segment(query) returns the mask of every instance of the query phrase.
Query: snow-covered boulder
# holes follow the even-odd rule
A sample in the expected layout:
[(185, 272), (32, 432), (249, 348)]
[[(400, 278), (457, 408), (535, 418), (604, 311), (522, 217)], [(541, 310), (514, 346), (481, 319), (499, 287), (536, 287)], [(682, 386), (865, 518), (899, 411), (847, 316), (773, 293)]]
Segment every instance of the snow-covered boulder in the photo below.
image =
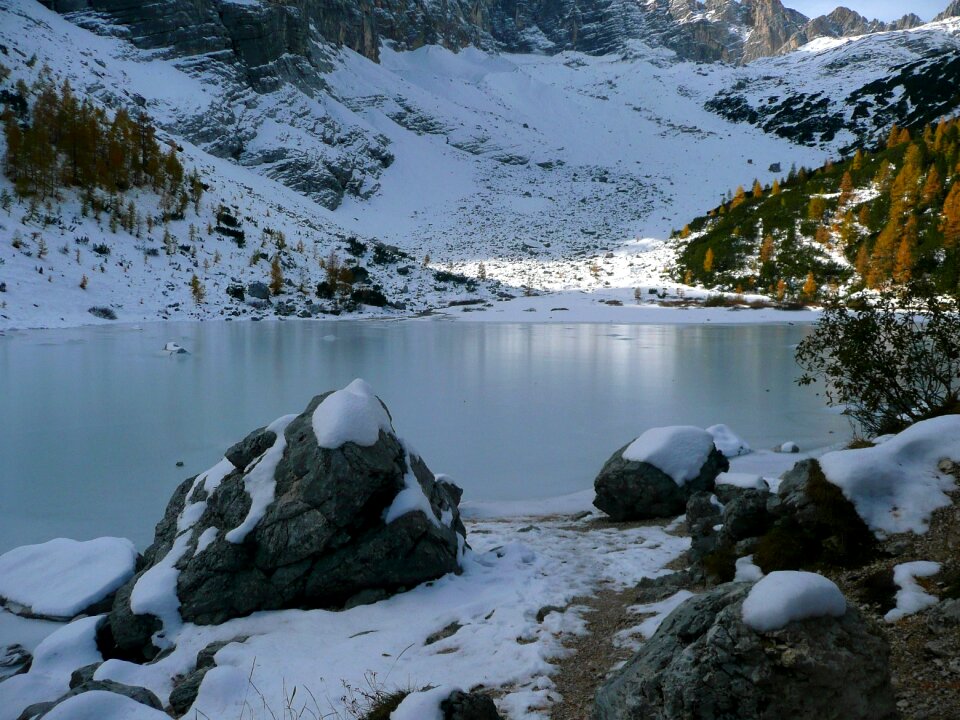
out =
[(108, 621), (116, 654), (121, 657), (150, 657), (173, 642), (182, 621), (213, 625), (260, 610), (288, 608), (339, 607), (347, 603), (369, 602), (459, 569), (466, 538), (450, 483), (438, 482), (419, 456), (396, 437), (388, 410), (361, 379), (343, 389), (315, 397), (302, 414), (283, 417), (231, 447), (213, 468), (179, 485), (145, 555), (147, 567), (120, 590)]
[(713, 436), (700, 428), (685, 426), (655, 428), (647, 431), (628, 445), (614, 453), (601, 470), (594, 483), (596, 494), (594, 505), (618, 521), (637, 520), (661, 517), (671, 517), (683, 513), (688, 499), (694, 492), (712, 490), (717, 474), (730, 468), (726, 458), (715, 446)]
[(840, 591), (829, 580), (809, 573), (779, 573), (755, 583), (729, 583), (687, 600), (669, 615), (652, 638), (599, 689), (594, 707), (596, 720), (713, 720), (717, 718), (749, 718), (753, 720), (779, 720), (783, 718), (842, 718), (846, 720), (884, 720), (897, 717), (889, 670), (889, 649), (880, 632), (866, 624), (856, 609), (847, 605)]
[(104, 537), (83, 542), (62, 538), (51, 540), (45, 543), (18, 547), (0, 556), (0, 602), (12, 611), (22, 615), (55, 619), (69, 619), (81, 614), (91, 614), (108, 609), (114, 592), (134, 575), (137, 555), (133, 542), (122, 538)]
[(21, 716), (37, 720), (59, 718), (63, 720), (77, 720), (82, 717), (92, 720), (106, 720), (107, 718), (128, 719), (142, 718), (146, 720), (168, 717), (161, 712), (163, 708), (162, 704), (155, 694), (146, 688), (128, 685), (108, 680), (99, 681), (91, 680), (73, 688), (62, 697), (54, 701), (38, 703), (27, 708)]

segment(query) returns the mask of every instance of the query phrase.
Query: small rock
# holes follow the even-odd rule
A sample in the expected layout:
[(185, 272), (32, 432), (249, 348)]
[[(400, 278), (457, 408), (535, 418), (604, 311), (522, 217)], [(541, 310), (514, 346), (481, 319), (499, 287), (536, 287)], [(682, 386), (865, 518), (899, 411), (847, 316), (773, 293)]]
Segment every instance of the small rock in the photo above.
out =
[(74, 689), (87, 683), (93, 681), (95, 673), (102, 663), (97, 662), (82, 667), (72, 672), (70, 679), (69, 689)]
[(424, 642), (425, 647), (441, 640), (454, 636), (463, 626), (454, 621), (449, 624), (442, 629), (428, 636)]
[(538, 623), (542, 623), (548, 615), (555, 612), (558, 613), (564, 613), (565, 608), (553, 605), (547, 605), (538, 610), (536, 617)]
[(461, 691), (454, 691), (447, 699), (441, 702), (440, 709), (443, 714), (443, 720), (503, 720), (490, 696), (477, 692), (465, 693)]
[(32, 654), (19, 644), (13, 644), (0, 648), (0, 679), (27, 671), (32, 661)]

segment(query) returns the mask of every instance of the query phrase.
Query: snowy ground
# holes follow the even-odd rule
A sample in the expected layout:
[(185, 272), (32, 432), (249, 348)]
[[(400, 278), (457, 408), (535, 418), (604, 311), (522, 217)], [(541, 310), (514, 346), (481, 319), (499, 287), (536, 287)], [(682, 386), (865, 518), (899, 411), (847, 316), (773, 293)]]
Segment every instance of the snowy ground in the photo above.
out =
[[(218, 668), (206, 679), (195, 708), (210, 717), (239, 717), (245, 703), (252, 706), (243, 717), (269, 717), (250, 685), (251, 677), (267, 704), (278, 710), (298, 686), (298, 699), (311, 704), (308, 688), (324, 712), (343, 711), (344, 683), (366, 690), (365, 677), (373, 674), (386, 687), (418, 688), (431, 685), (498, 688), (505, 693), (500, 705), (514, 717), (538, 717), (551, 700), (550, 662), (564, 655), (563, 636), (584, 631), (584, 620), (575, 606), (537, 622), (537, 611), (548, 605), (564, 607), (602, 583), (622, 588), (644, 577), (663, 573), (662, 567), (686, 549), (689, 540), (666, 533), (662, 528), (591, 529), (587, 520), (524, 518), (468, 522), (468, 538), (473, 547), (462, 576), (449, 576), (386, 601), (342, 612), (296, 611), (262, 613), (215, 627), (184, 626), (175, 653), (152, 665), (140, 666), (114, 660), (104, 664), (96, 676), (147, 686), (166, 700), (173, 676), (191, 668), (197, 652), (213, 640), (245, 638), (217, 653)], [(45, 672), (34, 672), (0, 684), (0, 718), (15, 718), (24, 705), (66, 689), (68, 660)], [(455, 622), (462, 627), (452, 636), (427, 645), (425, 639)], [(2, 640), (36, 640), (12, 629)]]
[[(95, 677), (148, 687), (166, 701), (175, 675), (191, 670), (198, 651), (216, 640), (236, 640), (216, 654), (217, 668), (207, 675), (194, 709), (211, 717), (265, 718), (281, 709), (297, 687), (296, 704), (314, 713), (345, 712), (350, 699), (373, 683), (382, 688), (420, 689), (427, 685), (494, 690), (500, 710), (509, 718), (544, 718), (557, 697), (551, 678), (555, 662), (566, 655), (564, 640), (586, 631), (584, 608), (575, 602), (600, 588), (625, 589), (641, 579), (669, 572), (663, 568), (688, 548), (689, 539), (672, 533), (675, 523), (623, 529), (597, 524), (592, 489), (551, 500), (466, 504), (463, 509), (472, 551), (466, 555), (462, 576), (448, 576), (376, 604), (341, 612), (315, 611), (263, 612), (214, 627), (182, 626), (174, 653), (148, 666), (112, 660), (103, 665)], [(64, 625), (18, 618), (0, 609), (0, 645), (19, 642), (42, 658), (31, 672), (0, 684), (0, 720), (14, 720), (25, 705), (57, 696), (66, 690), (70, 671), (97, 658), (90, 644), (94, 626), (83, 620)], [(809, 454), (791, 455), (761, 451), (732, 459), (732, 471), (773, 477)], [(624, 642), (651, 635), (656, 626), (685, 595), (637, 612), (656, 614), (624, 634)], [(455, 624), (461, 626), (449, 636), (427, 644), (428, 637)], [(549, 605), (565, 609), (537, 621), (537, 612)]]

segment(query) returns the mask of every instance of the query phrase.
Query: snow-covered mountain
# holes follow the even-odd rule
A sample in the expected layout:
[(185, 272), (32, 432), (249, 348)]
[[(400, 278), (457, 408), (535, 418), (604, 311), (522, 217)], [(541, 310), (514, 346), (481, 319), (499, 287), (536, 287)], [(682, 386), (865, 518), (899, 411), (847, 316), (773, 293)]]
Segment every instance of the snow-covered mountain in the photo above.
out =
[[(856, 142), (871, 139), (893, 121), (910, 124), (951, 112), (960, 21), (950, 19), (913, 29), (878, 32), (851, 39), (820, 38), (794, 52), (749, 63), (694, 63), (677, 42), (678, 33), (720, 22), (751, 47), (753, 33), (736, 24), (779, 2), (625, 3), (618, 17), (644, 20), (615, 33), (616, 43), (584, 45), (591, 53), (560, 49), (573, 43), (551, 40), (544, 20), (527, 24), (525, 13), (559, 12), (556, 4), (519, 5), (507, 13), (529, 44), (510, 39), (490, 8), (468, 12), (454, 3), (415, 6), (346, 2), (322, 8), (316, 3), (209, 0), (137, 3), (102, 0), (56, 0), (53, 12), (34, 0), (10, 0), (0, 7), (0, 61), (28, 82), (45, 63), (80, 94), (108, 107), (146, 111), (212, 185), (200, 217), (182, 221), (184, 238), (189, 223), (206, 226), (222, 203), (253, 224), (283, 227), (288, 240), (304, 239), (307, 257), (286, 274), (309, 291), (323, 276), (317, 260), (333, 250), (348, 258), (351, 235), (368, 245), (359, 258), (390, 301), (414, 311), (467, 299), (496, 298), (497, 287), (466, 285), (448, 274), (485, 275), (518, 289), (608, 289), (659, 286), (671, 252), (658, 241), (739, 184), (770, 180), (793, 164), (812, 166)], [(98, 286), (98, 304), (122, 305), (121, 319), (250, 311), (225, 293), (228, 286), (266, 279), (266, 265), (215, 238), (205, 240), (207, 254), (224, 259), (207, 272), (207, 305), (194, 310), (186, 283), (203, 259), (182, 260), (180, 272), (160, 263), (131, 262), (142, 242), (130, 237), (125, 272), (92, 283), (86, 295), (50, 296), (50, 277), (75, 273), (64, 254), (50, 252), (43, 277), (37, 259), (0, 243), (0, 282), (7, 282), (5, 325), (72, 323), (85, 316), (89, 293)], [(56, 231), (0, 213), (0, 232), (49, 235), (47, 246), (57, 249), (74, 233), (97, 234), (97, 226), (76, 226), (67, 206)], [(834, 12), (830, 33), (882, 29)], [(376, 240), (408, 255), (383, 267), (372, 261)], [(160, 281), (170, 297), (139, 302)], [(742, 54), (692, 52), (692, 57), (746, 59)], [(592, 21), (576, 26), (579, 39), (601, 27)], [(142, 278), (132, 267), (151, 267)], [(497, 48), (545, 52), (494, 52)]]

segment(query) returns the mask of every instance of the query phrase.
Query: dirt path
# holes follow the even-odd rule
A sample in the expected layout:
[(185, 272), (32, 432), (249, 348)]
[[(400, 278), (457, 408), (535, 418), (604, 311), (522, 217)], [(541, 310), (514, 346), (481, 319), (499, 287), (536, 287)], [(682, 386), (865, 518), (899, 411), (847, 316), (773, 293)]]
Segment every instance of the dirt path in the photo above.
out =
[(628, 649), (615, 647), (613, 641), (617, 632), (639, 624), (641, 616), (629, 613), (628, 608), (636, 603), (636, 588), (619, 591), (608, 589), (601, 589), (592, 597), (575, 599), (574, 604), (588, 607), (589, 611), (585, 615), (588, 625), (588, 634), (576, 637), (566, 645), (574, 652), (559, 663), (559, 671), (554, 677), (557, 690), (564, 698), (550, 708), (551, 720), (587, 720), (591, 717), (593, 701), (597, 689), (615, 663), (628, 659), (633, 653)]

